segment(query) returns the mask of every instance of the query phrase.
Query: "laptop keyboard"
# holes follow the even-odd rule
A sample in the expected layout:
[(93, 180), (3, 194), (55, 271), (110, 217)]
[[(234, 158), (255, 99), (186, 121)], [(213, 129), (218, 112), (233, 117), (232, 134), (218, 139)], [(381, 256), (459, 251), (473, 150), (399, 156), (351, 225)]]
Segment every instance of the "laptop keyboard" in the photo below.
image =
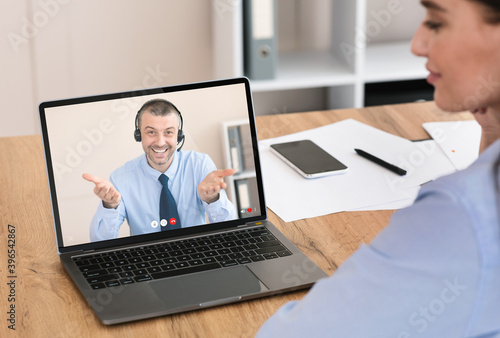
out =
[(92, 288), (97, 289), (130, 284), (210, 270), (278, 258), (293, 254), (264, 227), (256, 228), (248, 229), (171, 242), (126, 249), (87, 256), (72, 257), (75, 262)]

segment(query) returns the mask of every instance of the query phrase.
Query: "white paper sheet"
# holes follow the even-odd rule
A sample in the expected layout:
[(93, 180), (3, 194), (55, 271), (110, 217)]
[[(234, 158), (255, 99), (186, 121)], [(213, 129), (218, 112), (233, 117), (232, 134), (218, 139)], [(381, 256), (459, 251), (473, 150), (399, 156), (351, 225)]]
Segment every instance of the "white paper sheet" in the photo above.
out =
[(477, 159), (479, 151), (481, 132), (481, 126), (474, 120), (469, 121), (458, 121), (438, 122), (424, 123), (423, 127), (442, 149), (444, 153), (458, 170), (464, 169)]
[[(407, 206), (412, 203), (421, 184), (454, 170), (452, 166), (436, 145), (430, 142), (426, 143), (414, 142), (393, 135), (351, 119), (347, 119), (330, 125), (259, 142), (267, 206), (286, 222), (348, 210), (373, 210)], [(349, 167), (348, 172), (344, 174), (313, 179), (305, 179), (275, 155), (269, 151), (269, 144), (298, 140), (310, 139)], [(362, 149), (409, 171), (406, 176), (400, 176), (355, 154), (354, 148)]]

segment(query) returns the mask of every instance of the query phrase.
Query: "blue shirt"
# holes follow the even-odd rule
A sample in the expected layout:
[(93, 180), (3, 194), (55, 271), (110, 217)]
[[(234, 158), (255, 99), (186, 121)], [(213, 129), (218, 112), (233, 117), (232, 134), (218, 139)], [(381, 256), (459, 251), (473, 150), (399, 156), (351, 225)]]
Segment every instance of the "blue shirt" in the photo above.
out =
[[(142, 154), (111, 173), (110, 181), (121, 194), (121, 201), (119, 206), (115, 209), (104, 208), (101, 201), (90, 226), (90, 240), (95, 241), (116, 238), (120, 227), (126, 218), (129, 225), (131, 236), (161, 231), (159, 215), (159, 204), (162, 185), (157, 179), (162, 173), (154, 169), (148, 164), (146, 155)], [(209, 173), (217, 169), (215, 165), (208, 155), (190, 151), (181, 151), (175, 153), (172, 163), (164, 174), (169, 178), (168, 186), (176, 202), (182, 227), (187, 227), (204, 224), (208, 221), (213, 222), (223, 221), (238, 218), (233, 204), (228, 200), (225, 190), (221, 190), (219, 198), (216, 202), (209, 204), (201, 200), (197, 192), (197, 187)]]
[(330, 277), (319, 281), (301, 301), (287, 303), (261, 327), (257, 337), (479, 337), (500, 337), (500, 245), (499, 194), (495, 189), (495, 179), (492, 173), (493, 163), (500, 154), (500, 140), (481, 154), (477, 161), (468, 168), (425, 185), (413, 205), (395, 213), (389, 225), (368, 245), (363, 245)]

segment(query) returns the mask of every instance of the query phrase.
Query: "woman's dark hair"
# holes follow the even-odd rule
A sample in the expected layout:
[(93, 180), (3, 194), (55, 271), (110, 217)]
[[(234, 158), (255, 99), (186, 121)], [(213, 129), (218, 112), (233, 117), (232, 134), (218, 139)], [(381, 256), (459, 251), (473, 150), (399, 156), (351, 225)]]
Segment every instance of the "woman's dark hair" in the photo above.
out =
[(477, 3), (483, 7), (484, 17), (486, 21), (487, 22), (491, 24), (499, 24), (500, 22), (500, 1), (496, 0), (469, 0), (469, 1)]

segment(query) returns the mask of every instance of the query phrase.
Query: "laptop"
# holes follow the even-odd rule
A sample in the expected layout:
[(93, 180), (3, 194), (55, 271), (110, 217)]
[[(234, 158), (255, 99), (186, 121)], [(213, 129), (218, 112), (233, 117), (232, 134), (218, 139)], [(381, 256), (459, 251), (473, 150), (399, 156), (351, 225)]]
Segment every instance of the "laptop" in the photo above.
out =
[[(104, 324), (115, 324), (228, 304), (310, 287), (326, 274), (285, 237), (267, 218), (254, 112), (249, 81), (244, 77), (43, 102), (39, 107), (39, 112), (58, 253), (63, 266), (94, 312)], [(167, 100), (175, 105), (181, 115), (183, 138), (173, 155), (201, 154), (212, 161), (217, 169), (233, 168), (235, 173), (224, 178), (226, 186), (220, 193), (232, 210), (225, 219), (211, 219), (207, 216), (195, 221), (179, 212), (181, 227), (163, 230), (164, 221), (149, 212), (159, 198), (158, 191), (145, 189), (150, 183), (139, 186), (135, 204), (128, 199), (117, 231), (112, 235), (103, 223), (96, 227), (95, 219), (102, 202), (94, 192), (94, 184), (82, 178), (84, 172), (109, 181), (113, 172), (129, 163), (148, 159), (142, 143), (136, 140), (137, 114), (144, 103), (154, 99)], [(186, 183), (181, 181), (182, 189), (188, 190)], [(197, 184), (196, 178), (183, 177)], [(199, 207), (199, 201), (187, 201)], [(121, 191), (124, 205), (126, 191)]]

